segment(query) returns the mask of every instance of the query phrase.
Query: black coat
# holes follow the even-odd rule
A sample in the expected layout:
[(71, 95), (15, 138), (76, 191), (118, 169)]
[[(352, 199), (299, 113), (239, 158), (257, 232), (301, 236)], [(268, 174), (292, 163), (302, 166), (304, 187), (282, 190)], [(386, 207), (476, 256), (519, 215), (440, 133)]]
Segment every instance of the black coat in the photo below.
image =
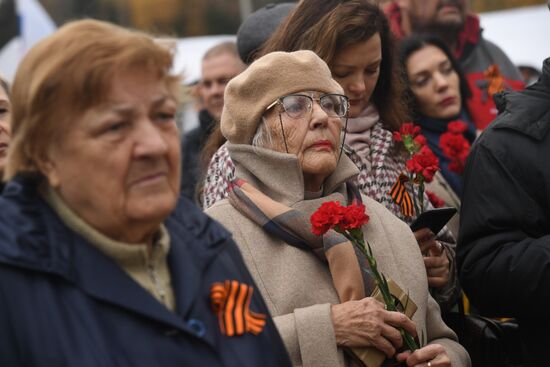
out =
[(550, 102), (550, 58), (544, 62), (543, 75), (538, 83), (521, 92), (506, 93), (496, 98), (501, 114), (479, 138), (473, 148), (467, 163), (462, 204), (460, 233), (457, 254), (460, 281), (473, 304), (484, 314), (491, 316), (503, 316), (516, 317), (520, 324), (522, 343), (528, 364), (534, 366), (549, 365), (545, 352), (550, 342)]
[(200, 168), (201, 154), (203, 147), (215, 124), (213, 117), (204, 109), (199, 112), (199, 126), (183, 135), (181, 143), (181, 161), (182, 165), (181, 172), (181, 194), (194, 202), (198, 181), (202, 176)]
[[(35, 185), (26, 180), (16, 179), (7, 185), (0, 201), (0, 366), (88, 367), (191, 366), (290, 366), (286, 351), (271, 318), (258, 336), (248, 333), (241, 336), (228, 337), (221, 333), (217, 317), (211, 309), (210, 285), (230, 279), (256, 287), (229, 233), (185, 199), (181, 199), (174, 213), (165, 221), (171, 240), (168, 262), (177, 306), (174, 312), (170, 311), (124, 272), (117, 264), (68, 228), (38, 194)], [(268, 315), (267, 307), (257, 290), (253, 294), (250, 310)]]

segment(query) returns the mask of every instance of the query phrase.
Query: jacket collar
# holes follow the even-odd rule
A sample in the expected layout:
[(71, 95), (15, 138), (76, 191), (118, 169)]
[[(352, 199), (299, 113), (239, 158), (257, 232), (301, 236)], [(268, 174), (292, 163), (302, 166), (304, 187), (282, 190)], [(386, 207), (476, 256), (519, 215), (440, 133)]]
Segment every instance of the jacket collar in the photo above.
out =
[[(228, 143), (227, 148), (236, 168), (236, 176), (249, 182), (272, 199), (290, 206), (305, 199), (303, 175), (299, 161), (295, 155), (254, 147), (250, 145)], [(334, 173), (327, 178), (324, 183), (322, 196), (327, 196), (340, 188), (347, 181), (358, 175), (359, 172), (355, 164), (343, 153)]]
[(538, 140), (542, 140), (550, 129), (550, 57), (544, 61), (542, 75), (539, 81), (522, 91), (518, 92), (507, 91), (494, 96), (495, 101), (500, 113), (494, 123), (490, 126), (494, 129), (502, 129), (500, 128), (512, 129)]
[(173, 287), (176, 297), (177, 313), (171, 312), (134, 281), (111, 259), (66, 226), (42, 198), (37, 189), (38, 184), (32, 180), (19, 177), (8, 183), (3, 194), (0, 198), (0, 238), (7, 239), (0, 242), (0, 263), (61, 277), (93, 298), (118, 306), (178, 329), (194, 334), (192, 330), (188, 329), (183, 320), (189, 313), (200, 289), (200, 279), (209, 264), (223, 248), (230, 234), (217, 226), (187, 199), (181, 198), (174, 212), (164, 222), (172, 240), (168, 260), (173, 282)]

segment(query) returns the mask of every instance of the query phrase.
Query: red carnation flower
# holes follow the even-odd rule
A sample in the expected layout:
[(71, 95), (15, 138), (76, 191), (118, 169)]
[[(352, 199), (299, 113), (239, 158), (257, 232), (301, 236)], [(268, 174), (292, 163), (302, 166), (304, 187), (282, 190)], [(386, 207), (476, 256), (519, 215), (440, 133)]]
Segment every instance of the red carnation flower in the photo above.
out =
[(431, 203), (435, 208), (439, 208), (445, 206), (445, 202), (439, 197), (434, 193), (430, 191), (426, 191), (426, 193)]
[(418, 146), (420, 148), (425, 145), (427, 144), (427, 140), (423, 135), (419, 135), (414, 138), (414, 141)]
[(343, 207), (341, 206), (339, 202), (333, 201), (322, 203), (322, 205), (312, 215), (310, 219), (312, 226), (312, 233), (318, 236), (325, 234), (329, 230), (335, 226), (341, 221), (343, 216), (342, 211)]
[(342, 210), (343, 217), (340, 223), (338, 224), (339, 230), (343, 231), (355, 229), (360, 227), (368, 222), (370, 218), (365, 212), (365, 206), (362, 204), (353, 204), (346, 207)]
[(467, 124), (462, 121), (458, 120), (448, 123), (447, 128), (448, 132), (456, 134), (461, 134), (467, 131)]
[(406, 167), (408, 171), (422, 176), (425, 182), (431, 182), (435, 174), (439, 169), (439, 161), (438, 159), (428, 146), (423, 146), (418, 153), (415, 153), (406, 163)]
[(455, 133), (450, 131), (451, 127), (449, 127), (449, 131), (441, 135), (439, 145), (444, 155), (450, 159), (449, 168), (452, 171), (458, 174), (462, 174), (464, 169), (465, 162), (470, 150), (470, 142), (460, 133)]
[(393, 132), (393, 140), (397, 142), (401, 142), (402, 141), (402, 137), (400, 133), (398, 132)]
[(365, 206), (362, 204), (353, 204), (344, 208), (340, 203), (333, 201), (323, 203), (312, 215), (310, 219), (312, 226), (312, 233), (317, 236), (324, 235), (329, 230), (335, 228), (338, 232), (359, 228), (368, 222), (369, 218), (365, 213)]
[(420, 133), (421, 129), (419, 126), (415, 126), (413, 123), (407, 122), (409, 123), (404, 123), (401, 127), (399, 131), (402, 136), (405, 135), (409, 135), (413, 137), (413, 138)]

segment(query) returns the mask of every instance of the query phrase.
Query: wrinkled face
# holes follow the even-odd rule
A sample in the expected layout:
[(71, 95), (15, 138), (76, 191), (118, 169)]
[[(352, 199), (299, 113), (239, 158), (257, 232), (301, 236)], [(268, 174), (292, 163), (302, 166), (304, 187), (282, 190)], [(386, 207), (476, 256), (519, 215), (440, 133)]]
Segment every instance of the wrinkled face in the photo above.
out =
[(432, 45), (428, 45), (410, 55), (406, 63), (407, 72), (411, 87), (415, 97), (419, 112), (427, 117), (447, 119), (459, 115), (461, 107), (461, 101), (459, 77), (448, 58), (442, 50)]
[(143, 231), (148, 228), (158, 229), (158, 225), (165, 219), (174, 208), (179, 194), (179, 155), (180, 150), (179, 137), (175, 121), (176, 103), (163, 82), (147, 73), (133, 70), (120, 73), (113, 79), (107, 104), (89, 109), (71, 123), (69, 129), (62, 134), (58, 144), (53, 147), (47, 162), (41, 165), (50, 185), (57, 190), (68, 206), (85, 221), (104, 234), (116, 240), (128, 242), (143, 242)]
[(410, 15), (414, 24), (422, 26), (438, 25), (449, 26), (462, 26), (465, 20), (466, 15), (468, 8), (467, 0), (410, 0)]
[[(343, 126), (343, 119), (338, 117), (329, 117), (316, 100), (312, 106), (312, 111), (301, 118), (291, 118), (285, 113), (283, 108), (279, 105), (267, 111), (264, 115), (266, 122), (266, 127), (272, 136), (274, 145), (270, 148), (276, 151), (286, 153), (288, 147), (288, 153), (296, 155), (301, 165), (304, 176), (305, 188), (310, 191), (318, 191), (325, 178), (332, 174), (336, 168), (340, 150), (340, 136)], [(316, 99), (323, 93), (305, 91), (298, 93), (309, 95)]]
[(0, 178), (6, 164), (7, 152), (11, 136), (10, 131), (10, 127), (11, 105), (6, 92), (0, 85)]
[(368, 106), (370, 99), (378, 81), (382, 59), (381, 39), (379, 34), (377, 33), (368, 40), (344, 48), (336, 54), (331, 66), (331, 70), (333, 77), (342, 87), (346, 95), (350, 100), (350, 106), (349, 117), (356, 117)]
[(224, 100), (224, 93), (226, 85), (230, 80), (244, 70), (245, 66), (238, 57), (229, 53), (222, 53), (203, 60), (202, 65), (202, 78), (200, 83), (198, 92), (202, 99), (205, 108), (216, 121), (220, 121)]

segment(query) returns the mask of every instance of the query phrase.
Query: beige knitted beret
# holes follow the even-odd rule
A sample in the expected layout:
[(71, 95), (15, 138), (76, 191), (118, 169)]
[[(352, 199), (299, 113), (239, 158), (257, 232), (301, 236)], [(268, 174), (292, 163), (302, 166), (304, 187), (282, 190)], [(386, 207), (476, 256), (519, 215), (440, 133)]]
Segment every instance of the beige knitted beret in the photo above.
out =
[(343, 90), (337, 82), (332, 79), (330, 70), (324, 61), (319, 58), (314, 52), (305, 50), (288, 53), (284, 52), (275, 52), (265, 55), (254, 62), (243, 72), (231, 80), (226, 87), (224, 97), (224, 105), (221, 118), (221, 132), (229, 142), (237, 144), (250, 144), (257, 129), (262, 116), (268, 106), (282, 96), (293, 93), (304, 91), (316, 91), (326, 93), (338, 93), (343, 94)]

